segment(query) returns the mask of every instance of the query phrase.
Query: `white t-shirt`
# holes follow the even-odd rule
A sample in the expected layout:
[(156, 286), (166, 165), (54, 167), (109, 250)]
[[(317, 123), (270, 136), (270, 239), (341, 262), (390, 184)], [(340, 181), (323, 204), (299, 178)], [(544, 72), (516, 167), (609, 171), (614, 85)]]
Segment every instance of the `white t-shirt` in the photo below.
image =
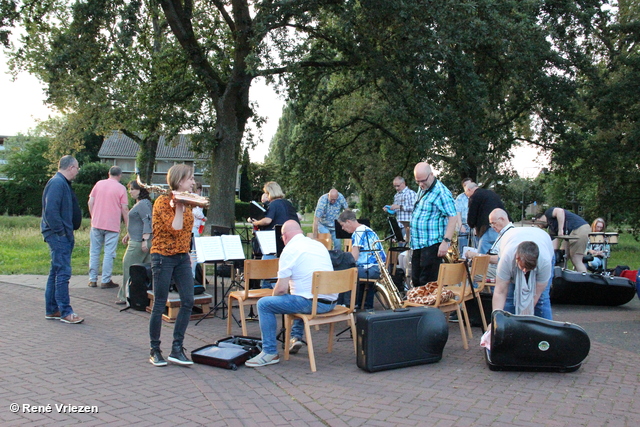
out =
[(512, 284), (519, 269), (515, 261), (515, 253), (518, 245), (523, 242), (527, 241), (531, 241), (537, 244), (539, 249), (538, 263), (536, 269), (536, 282), (548, 282), (552, 272), (552, 259), (554, 252), (552, 242), (548, 233), (541, 229), (536, 227), (518, 227), (510, 230), (502, 237), (499, 250), (500, 258), (497, 267), (497, 277), (503, 280), (508, 280)]
[[(310, 238), (306, 237), (301, 233), (292, 237), (283, 250), (279, 259), (279, 265), (278, 278), (290, 278), (290, 294), (297, 295), (309, 299), (313, 298), (312, 290), (312, 280), (313, 272), (318, 271), (333, 271), (333, 267), (329, 253), (325, 246), (321, 243)], [(333, 301), (337, 299), (338, 294), (330, 294), (326, 295), (320, 294), (319, 298)]]

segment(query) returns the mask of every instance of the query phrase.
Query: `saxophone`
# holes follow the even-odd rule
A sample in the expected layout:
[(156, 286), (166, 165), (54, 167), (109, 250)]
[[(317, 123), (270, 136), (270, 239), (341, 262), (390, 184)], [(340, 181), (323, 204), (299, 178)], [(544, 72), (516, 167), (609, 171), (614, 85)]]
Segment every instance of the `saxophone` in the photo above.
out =
[(385, 266), (377, 250), (374, 253), (374, 254), (380, 270), (381, 275), (379, 280), (375, 284), (376, 289), (382, 297), (384, 305), (390, 309), (402, 308), (403, 304), (402, 298), (397, 288)]

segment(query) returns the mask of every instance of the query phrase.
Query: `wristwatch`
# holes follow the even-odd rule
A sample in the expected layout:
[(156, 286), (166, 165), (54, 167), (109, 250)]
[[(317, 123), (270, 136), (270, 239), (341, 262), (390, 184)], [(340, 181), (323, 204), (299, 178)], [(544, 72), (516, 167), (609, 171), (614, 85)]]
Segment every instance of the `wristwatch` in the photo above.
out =
[(450, 244), (451, 243), (451, 239), (445, 237), (444, 236), (443, 241), (448, 243)]

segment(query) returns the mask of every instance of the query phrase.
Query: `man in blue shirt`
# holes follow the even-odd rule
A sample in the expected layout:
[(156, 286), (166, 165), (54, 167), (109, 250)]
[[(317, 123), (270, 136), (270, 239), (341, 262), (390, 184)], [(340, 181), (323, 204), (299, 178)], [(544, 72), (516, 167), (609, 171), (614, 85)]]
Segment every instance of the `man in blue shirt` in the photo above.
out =
[[(357, 221), (355, 213), (348, 209), (339, 214), (338, 220), (344, 231), (352, 234), (352, 246), (351, 253), (355, 259), (358, 270), (358, 275), (359, 279), (379, 279), (381, 275), (380, 267), (378, 263), (374, 252), (377, 252), (383, 264), (386, 260), (386, 256), (377, 234), (369, 227)], [(371, 288), (367, 295), (364, 307), (366, 309), (372, 309), (374, 301), (375, 287), (368, 283), (366, 284)], [(356, 306), (360, 306), (364, 292), (364, 288), (359, 286), (356, 299)], [(348, 296), (345, 295), (345, 301), (348, 301)]]
[(429, 164), (420, 161), (414, 168), (415, 181), (419, 185), (418, 200), (415, 205), (411, 219), (411, 237), (410, 246), (413, 251), (412, 258), (412, 278), (413, 286), (420, 286), (432, 281), (436, 281), (438, 277), (439, 267), (451, 244), (451, 239), (454, 233), (457, 220), (457, 214), (452, 194), (446, 186), (436, 179)]
[(41, 232), (50, 249), (51, 261), (51, 266), (45, 290), (45, 318), (51, 320), (60, 320), (65, 323), (75, 324), (80, 323), (84, 320), (75, 313), (70, 305), (69, 288), (69, 281), (72, 273), (71, 262), (71, 257), (74, 246), (74, 233), (81, 225), (81, 213), (76, 196), (71, 186), (71, 182), (77, 175), (79, 171), (78, 161), (72, 156), (68, 155), (60, 158), (58, 171), (55, 176), (51, 178), (45, 187), (42, 198), (42, 211)]
[(335, 221), (343, 210), (349, 208), (345, 197), (334, 188), (333, 188), (326, 194), (322, 195), (319, 199), (315, 210), (313, 226), (313, 238), (318, 239), (318, 233), (330, 233), (333, 241), (333, 249), (341, 249), (340, 244), (340, 240), (336, 238), (335, 225)]

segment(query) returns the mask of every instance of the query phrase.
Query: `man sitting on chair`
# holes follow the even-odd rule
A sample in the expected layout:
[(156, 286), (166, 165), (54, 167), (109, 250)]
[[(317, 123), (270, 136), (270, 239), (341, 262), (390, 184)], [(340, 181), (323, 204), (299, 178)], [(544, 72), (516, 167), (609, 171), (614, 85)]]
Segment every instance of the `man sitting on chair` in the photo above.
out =
[[(359, 279), (378, 279), (381, 275), (380, 269), (373, 250), (377, 251), (383, 263), (386, 261), (386, 256), (377, 234), (370, 228), (365, 225), (358, 222), (353, 211), (346, 209), (338, 216), (338, 221), (343, 229), (348, 233), (352, 233), (352, 247), (351, 252), (356, 262)], [(374, 300), (375, 286), (367, 284), (370, 288), (364, 306), (365, 309), (372, 309)], [(356, 302), (356, 306), (360, 308), (364, 292), (364, 287), (358, 287)], [(343, 294), (344, 301), (349, 301), (349, 292)]]
[[(258, 367), (278, 363), (279, 359), (277, 348), (277, 314), (286, 314), (299, 313), (310, 314), (312, 310), (312, 277), (314, 271), (334, 271), (328, 250), (322, 243), (304, 236), (300, 224), (293, 220), (288, 220), (283, 225), (281, 234), (285, 245), (279, 260), (279, 269), (277, 277), (277, 282), (273, 290), (273, 296), (260, 298), (257, 305), (263, 344), (263, 350), (259, 355), (247, 361), (245, 365), (251, 367)], [(292, 329), (290, 348), (290, 353), (295, 353), (302, 347), (303, 323), (301, 319), (295, 319)], [(334, 309), (338, 294), (319, 295), (317, 310), (319, 314), (328, 312)]]

